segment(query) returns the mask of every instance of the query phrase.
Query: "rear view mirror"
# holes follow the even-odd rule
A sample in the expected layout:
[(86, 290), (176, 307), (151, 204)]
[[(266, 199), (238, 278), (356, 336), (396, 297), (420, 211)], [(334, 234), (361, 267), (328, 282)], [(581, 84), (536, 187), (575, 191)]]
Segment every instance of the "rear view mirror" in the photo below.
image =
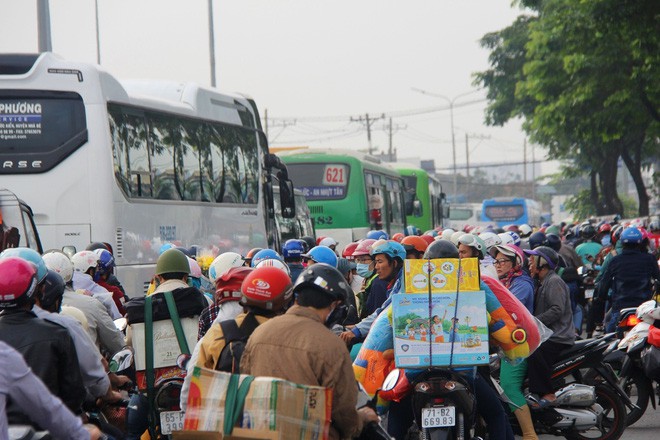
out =
[(295, 210), (294, 189), (293, 184), (291, 180), (280, 180), (279, 184), (280, 190), (280, 204), (282, 213), (282, 217), (287, 218), (295, 218)]
[(63, 247), (62, 248), (62, 252), (68, 256), (70, 258), (71, 258), (77, 253), (76, 248), (75, 246), (65, 246)]

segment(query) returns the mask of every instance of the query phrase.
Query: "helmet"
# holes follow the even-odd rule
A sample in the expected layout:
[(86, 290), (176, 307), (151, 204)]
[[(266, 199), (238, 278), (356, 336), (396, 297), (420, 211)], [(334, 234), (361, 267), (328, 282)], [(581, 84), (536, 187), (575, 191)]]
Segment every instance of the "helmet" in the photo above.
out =
[(561, 247), (561, 239), (558, 234), (550, 233), (546, 235), (547, 246), (558, 252)]
[(356, 263), (350, 260), (344, 258), (340, 258), (338, 261), (337, 268), (339, 272), (343, 275), (345, 275), (350, 271), (354, 269), (356, 269)]
[(249, 263), (250, 263), (255, 254), (262, 250), (264, 248), (251, 248), (247, 253), (243, 259)]
[(516, 265), (522, 266), (525, 260), (525, 256), (523, 251), (518, 247), (511, 244), (505, 245), (498, 245), (490, 249), (490, 255), (495, 259), (498, 252), (508, 256), (516, 258)]
[(529, 238), (528, 242), (531, 249), (534, 249), (540, 246), (547, 246), (548, 244), (547, 237), (544, 233), (539, 231), (532, 234)]
[(326, 237), (324, 236), (318, 236), (315, 241), (314, 246), (311, 247), (318, 246), (321, 241)]
[(632, 226), (625, 229), (621, 232), (620, 239), (623, 244), (640, 244), (643, 239), (643, 235), (641, 231), (635, 227)]
[(13, 257), (18, 257), (33, 264), (36, 268), (37, 272), (37, 282), (41, 283), (46, 276), (48, 270), (40, 254), (32, 249), (24, 247), (18, 247), (16, 248), (10, 248), (5, 250), (0, 254), (0, 258)]
[(329, 265), (336, 268), (338, 258), (336, 254), (329, 248), (324, 246), (316, 246), (302, 256), (313, 260), (317, 263), (324, 263)]
[(179, 273), (190, 274), (190, 266), (188, 262), (188, 257), (178, 249), (172, 248), (167, 250), (158, 257), (156, 265), (156, 275), (160, 275), (168, 273)]
[(466, 234), (462, 231), (455, 231), (451, 236), (449, 240), (455, 245), (458, 246), (459, 240), (459, 238)]
[(90, 268), (96, 268), (99, 262), (99, 258), (97, 254), (93, 251), (81, 251), (75, 254), (74, 254), (71, 260), (74, 266), (74, 270), (77, 272), (86, 272)]
[(59, 251), (50, 251), (45, 253), (42, 258), (47, 268), (59, 274), (63, 279), (65, 283), (69, 283), (72, 279), (74, 269), (73, 264), (65, 254)]
[(111, 273), (115, 265), (115, 261), (113, 256), (107, 249), (103, 248), (104, 249), (99, 248), (93, 251), (97, 255), (98, 261), (98, 265), (99, 273), (104, 274)]
[(540, 246), (534, 249), (533, 249), (523, 251), (529, 255), (537, 256), (536, 257), (543, 261), (538, 263), (537, 266), (540, 267), (547, 266), (551, 270), (555, 270), (559, 263), (559, 257), (557, 253), (552, 248), (545, 246)]
[(353, 253), (357, 247), (358, 246), (358, 242), (352, 242), (347, 245), (344, 248), (342, 253), (342, 257), (348, 259), (353, 259)]
[(512, 224), (510, 225), (509, 225), (504, 226), (504, 228), (505, 232), (515, 232), (517, 235), (520, 231), (519, 230), (519, 227), (516, 225)]
[(604, 233), (610, 233), (612, 229), (612, 226), (608, 223), (604, 223), (598, 228), (598, 232), (599, 234)]
[(255, 269), (266, 267), (273, 267), (278, 269), (286, 273), (290, 278), (290, 270), (288, 265), (284, 262), (277, 259), (267, 259), (259, 262), (255, 267)]
[(304, 236), (300, 239), (306, 243), (306, 249), (303, 250), (306, 252), (315, 246), (316, 246), (316, 240), (312, 237), (308, 236)]
[(501, 241), (501, 244), (509, 244), (513, 243), (513, 238), (508, 232), (505, 232), (497, 234)]
[(478, 235), (483, 240), (487, 247), (488, 248), (490, 248), (497, 245), (502, 244), (502, 242), (499, 236), (493, 232), (489, 231), (485, 231)]
[[(290, 303), (293, 295), (292, 283), (290, 277), (283, 271), (274, 267), (258, 267), (250, 273), (245, 278), (240, 288), (242, 296), (240, 301), (242, 305), (272, 311), (279, 311)], [(278, 261), (276, 260), (265, 260), (262, 264), (271, 261)]]
[(284, 258), (300, 258), (304, 252), (304, 247), (300, 240), (294, 239), (288, 239), (282, 247), (282, 254)]
[(373, 244), (371, 249), (370, 254), (373, 257), (380, 254), (386, 254), (389, 258), (394, 259), (398, 258), (402, 261), (406, 259), (406, 250), (403, 245), (394, 241), (380, 240)]
[(98, 250), (100, 249), (110, 251), (110, 250), (106, 244), (101, 242), (91, 242), (85, 249), (85, 250), (92, 251)]
[(328, 247), (335, 246), (339, 243), (331, 237), (325, 237), (319, 242), (319, 246), (324, 246)]
[(428, 235), (432, 237), (434, 237), (438, 236), (438, 232), (436, 230), (432, 229), (432, 230), (425, 231), (423, 235)]
[(50, 311), (58, 301), (62, 299), (65, 288), (65, 284), (63, 278), (56, 272), (52, 270), (48, 270), (47, 274), (42, 283), (43, 289), (39, 295), (42, 308)]
[(31, 298), (35, 291), (37, 284), (37, 268), (30, 262), (18, 257), (12, 256), (4, 257), (0, 260), (0, 308), (9, 308), (18, 306), (23, 298)]
[(649, 223), (648, 229), (653, 232), (656, 231), (660, 231), (660, 221), (653, 221)]
[(263, 249), (253, 255), (250, 265), (254, 268), (258, 264), (262, 261), (268, 259), (275, 259), (282, 260), (282, 258), (275, 250), (269, 249)]
[(581, 237), (585, 239), (589, 239), (593, 238), (596, 234), (596, 230), (594, 226), (589, 223), (581, 227), (580, 233)]
[(514, 245), (519, 246), (521, 241), (521, 239), (518, 233), (511, 231), (506, 232), (512, 237), (513, 243)]
[(242, 298), (241, 286), (246, 277), (255, 269), (248, 267), (243, 266), (239, 267), (231, 267), (216, 279), (215, 284), (215, 294), (216, 304), (221, 304), (228, 301), (238, 301)]
[(188, 257), (192, 258), (196, 258), (196, 247), (194, 246), (190, 246), (192, 247), (188, 248), (181, 246), (177, 246), (176, 249), (177, 249), (183, 253)]
[[(393, 233), (392, 240), (396, 241), (400, 243), (405, 236), (404, 234), (399, 232), (394, 234)], [(408, 234), (411, 235), (413, 234)]]
[(408, 225), (405, 230), (405, 235), (409, 236), (418, 235), (419, 230), (416, 226), (412, 225)]
[(486, 255), (487, 251), (487, 247), (485, 243), (479, 236), (471, 234), (465, 234), (459, 238), (458, 243), (471, 247), (475, 249), (479, 252), (479, 259), (483, 259)]
[(164, 243), (159, 249), (159, 256), (163, 254), (166, 251), (175, 247), (174, 246), (172, 243)]
[(435, 241), (435, 238), (429, 235), (423, 235), (419, 237), (423, 240), (429, 245)]
[(652, 324), (656, 320), (660, 319), (660, 308), (655, 300), (648, 300), (637, 307), (636, 314), (639, 319), (645, 322)]
[(439, 239), (432, 242), (426, 250), (423, 258), (428, 259), (451, 258), (459, 258), (458, 250), (456, 246), (448, 240), (443, 239)]
[(202, 271), (200, 266), (195, 259), (188, 257), (187, 256), (188, 259), (190, 275), (188, 276), (195, 278), (201, 278), (202, 276)]
[(373, 239), (364, 239), (360, 241), (359, 241), (357, 246), (353, 253), (353, 257), (361, 256), (366, 255), (370, 255), (371, 246), (377, 241)]
[(440, 235), (442, 239), (450, 240), (452, 234), (457, 231), (450, 228), (448, 228), (444, 230), (443, 231)]
[(230, 269), (234, 267), (239, 267), (243, 266), (243, 259), (240, 254), (233, 252), (226, 252), (217, 256), (212, 262), (209, 267), (208, 271), (210, 280), (215, 283), (217, 279)]
[(548, 227), (547, 227), (545, 231), (546, 235), (551, 233), (559, 236), (560, 234), (560, 229), (559, 225), (552, 225)]
[(529, 237), (532, 233), (532, 229), (530, 225), (526, 224), (523, 224), (519, 226), (519, 234), (521, 238), (525, 238)]
[(293, 292), (297, 293), (306, 288), (312, 289), (329, 296), (333, 301), (338, 300), (346, 302), (348, 297), (352, 293), (346, 280), (342, 274), (335, 268), (326, 264), (315, 264), (305, 269), (298, 277), (293, 288)]
[(406, 251), (410, 251), (414, 249), (416, 251), (423, 254), (428, 246), (429, 245), (422, 237), (418, 236), (408, 236), (403, 239), (400, 243), (405, 249)]
[(621, 225), (616, 225), (612, 231), (611, 235), (611, 239), (613, 246), (619, 239), (621, 234), (624, 229)]
[(385, 231), (381, 230), (372, 230), (367, 233), (366, 238), (371, 239), (377, 240), (381, 239), (388, 240), (389, 236)]

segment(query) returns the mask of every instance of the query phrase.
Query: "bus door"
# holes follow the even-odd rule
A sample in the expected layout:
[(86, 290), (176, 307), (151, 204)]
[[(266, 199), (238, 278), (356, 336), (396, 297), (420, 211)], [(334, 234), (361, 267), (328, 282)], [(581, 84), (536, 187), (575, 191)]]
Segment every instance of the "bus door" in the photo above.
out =
[(402, 232), (405, 228), (405, 222), (406, 224), (403, 196), (402, 185), (399, 179), (389, 177), (385, 177), (386, 181), (386, 192), (387, 220), (387, 229), (389, 234), (391, 235), (397, 232)]
[(370, 229), (375, 230), (386, 229), (389, 225), (385, 222), (387, 221), (386, 208), (385, 187), (381, 180), (381, 176), (370, 172), (365, 172), (365, 179), (367, 192), (368, 214), (368, 218)]

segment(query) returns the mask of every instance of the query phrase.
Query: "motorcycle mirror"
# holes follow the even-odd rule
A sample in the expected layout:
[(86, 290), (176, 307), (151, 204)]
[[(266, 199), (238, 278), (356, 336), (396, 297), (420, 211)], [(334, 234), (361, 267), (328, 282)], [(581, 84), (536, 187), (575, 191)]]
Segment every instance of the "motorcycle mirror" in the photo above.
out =
[(128, 324), (127, 319), (122, 317), (114, 320), (114, 324), (118, 331), (124, 332)]
[(382, 385), (381, 390), (384, 391), (391, 391), (396, 385), (399, 379), (401, 373), (401, 369), (393, 369), (388, 375), (385, 379)]
[(577, 268), (577, 271), (579, 275), (583, 275), (584, 271), (584, 266), (581, 266)]
[(187, 365), (191, 358), (191, 355), (187, 354), (181, 354), (176, 358), (176, 363), (179, 368), (183, 370), (187, 370)]
[(112, 358), (109, 363), (109, 371), (113, 373), (117, 373), (119, 371), (123, 371), (129, 368), (132, 364), (134, 355), (133, 351), (130, 347), (126, 347), (115, 354)]

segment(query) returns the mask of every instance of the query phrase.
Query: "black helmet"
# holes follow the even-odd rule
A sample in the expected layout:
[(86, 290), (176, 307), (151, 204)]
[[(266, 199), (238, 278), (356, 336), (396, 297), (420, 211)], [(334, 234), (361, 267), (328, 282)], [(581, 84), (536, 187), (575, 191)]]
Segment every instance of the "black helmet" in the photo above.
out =
[(51, 311), (57, 302), (62, 300), (65, 288), (65, 284), (62, 277), (56, 272), (52, 270), (48, 270), (47, 274), (42, 283), (42, 290), (38, 295), (43, 309)]
[(580, 234), (582, 238), (587, 239), (592, 239), (596, 234), (596, 229), (593, 225), (589, 224), (585, 224), (587, 225), (582, 226), (580, 230)]
[(529, 237), (528, 243), (529, 242), (530, 249), (534, 249), (540, 246), (548, 246), (547, 236), (542, 232), (539, 231), (534, 233)]
[(306, 246), (306, 249), (303, 250), (306, 252), (307, 252), (316, 246), (316, 241), (313, 237), (309, 236), (304, 236), (300, 238), (302, 239), (301, 240), (305, 242)]
[(426, 259), (455, 258), (459, 258), (458, 250), (456, 246), (450, 241), (444, 239), (436, 240), (428, 246), (424, 254), (423, 258)]
[(105, 243), (99, 242), (91, 242), (85, 249), (85, 250), (92, 251), (99, 249), (109, 250), (107, 245)]
[(540, 246), (532, 250), (526, 250), (525, 252), (531, 255), (539, 257), (542, 261), (537, 265), (539, 268), (545, 266), (554, 271), (558, 267), (559, 261), (559, 257), (557, 253), (552, 248), (545, 246)]
[(307, 268), (300, 274), (295, 283), (293, 289), (294, 295), (305, 288), (309, 288), (330, 296), (333, 301), (340, 300), (346, 304), (349, 294), (352, 294), (345, 278), (336, 268), (326, 264), (318, 263)]
[(557, 252), (559, 252), (559, 251), (561, 247), (561, 238), (556, 234), (551, 233), (546, 235), (547, 241), (547, 246), (551, 248)]

